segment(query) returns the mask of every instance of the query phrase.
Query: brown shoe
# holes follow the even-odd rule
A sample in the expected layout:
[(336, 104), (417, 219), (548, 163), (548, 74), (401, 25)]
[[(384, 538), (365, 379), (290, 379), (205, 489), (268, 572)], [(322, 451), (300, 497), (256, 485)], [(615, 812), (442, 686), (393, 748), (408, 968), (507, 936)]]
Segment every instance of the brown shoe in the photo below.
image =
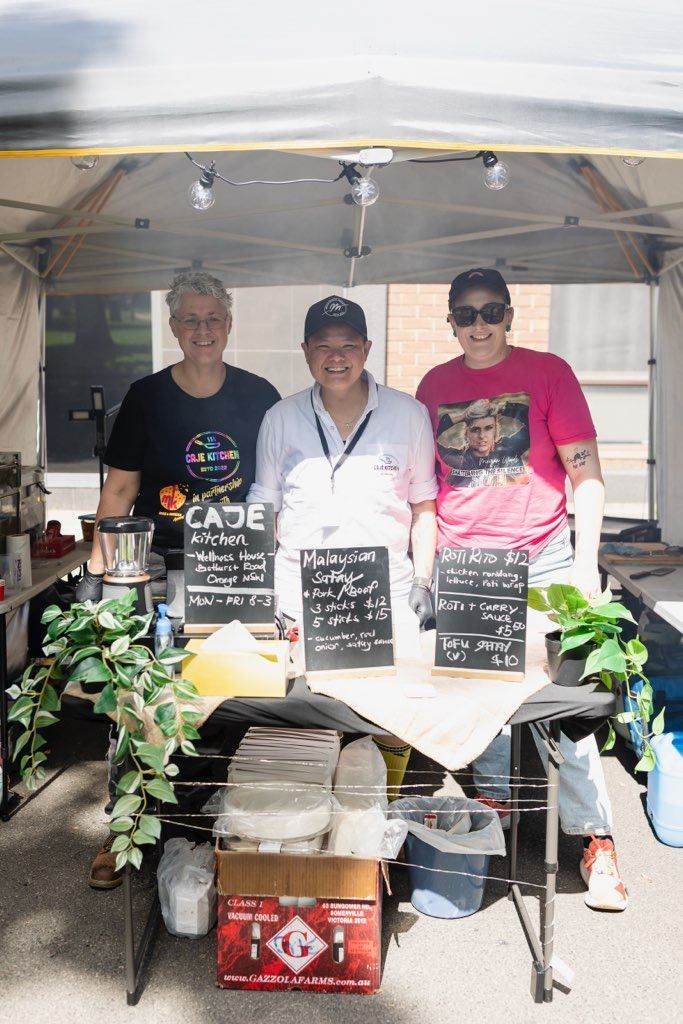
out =
[(115, 833), (110, 833), (106, 841), (99, 850), (92, 863), (88, 880), (90, 887), (97, 889), (112, 889), (118, 887), (122, 882), (122, 872), (115, 869), (116, 854), (111, 852), (111, 846), (115, 838)]

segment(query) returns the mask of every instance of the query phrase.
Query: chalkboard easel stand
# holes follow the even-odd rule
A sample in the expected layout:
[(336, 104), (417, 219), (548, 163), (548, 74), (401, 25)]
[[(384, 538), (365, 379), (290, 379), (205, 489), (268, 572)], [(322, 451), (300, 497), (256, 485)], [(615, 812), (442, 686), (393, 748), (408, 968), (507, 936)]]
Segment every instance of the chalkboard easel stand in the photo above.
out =
[[(205, 623), (185, 623), (183, 627), (183, 634), (189, 636), (207, 637), (218, 630), (224, 627), (226, 622), (213, 624)], [(241, 624), (252, 634), (264, 634), (270, 637), (274, 637), (277, 631), (274, 622), (259, 623), (243, 622)]]
[(483, 670), (459, 668), (454, 665), (453, 667), (437, 666), (433, 667), (431, 673), (434, 676), (442, 676), (462, 678), (488, 678), (516, 682), (523, 681), (525, 677), (524, 672), (513, 672), (501, 670)]
[(304, 669), (305, 678), (313, 682), (320, 680), (330, 681), (332, 679), (354, 679), (361, 680), (367, 678), (374, 677), (395, 675), (397, 670), (395, 664), (384, 666), (370, 666), (366, 668), (352, 668), (319, 670), (310, 672)]

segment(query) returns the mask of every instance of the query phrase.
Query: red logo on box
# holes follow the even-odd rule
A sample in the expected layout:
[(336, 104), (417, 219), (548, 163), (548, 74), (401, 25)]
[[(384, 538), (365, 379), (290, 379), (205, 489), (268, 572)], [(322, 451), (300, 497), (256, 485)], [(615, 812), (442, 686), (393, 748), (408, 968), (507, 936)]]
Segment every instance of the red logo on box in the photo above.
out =
[(309, 926), (297, 915), (288, 922), (268, 941), (267, 945), (283, 963), (291, 969), (295, 975), (299, 973), (325, 950), (328, 944)]

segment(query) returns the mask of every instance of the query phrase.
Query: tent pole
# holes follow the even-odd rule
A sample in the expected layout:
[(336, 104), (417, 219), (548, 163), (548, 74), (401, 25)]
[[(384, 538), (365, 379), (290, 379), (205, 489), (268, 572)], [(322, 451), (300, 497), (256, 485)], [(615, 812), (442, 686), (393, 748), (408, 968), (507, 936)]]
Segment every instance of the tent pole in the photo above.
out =
[(655, 396), (656, 374), (656, 341), (658, 281), (654, 279), (650, 282), (649, 289), (650, 304), (649, 331), (650, 337), (648, 367), (649, 372), (648, 383), (648, 520), (654, 521), (657, 513), (656, 490), (655, 435)]

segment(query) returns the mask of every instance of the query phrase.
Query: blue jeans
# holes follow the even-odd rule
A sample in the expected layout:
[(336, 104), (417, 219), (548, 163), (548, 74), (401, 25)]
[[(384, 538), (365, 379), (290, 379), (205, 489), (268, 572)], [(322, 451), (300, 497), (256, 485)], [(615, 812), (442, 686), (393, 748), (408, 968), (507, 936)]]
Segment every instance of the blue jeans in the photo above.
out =
[[(591, 834), (604, 835), (612, 832), (612, 811), (596, 740), (593, 735), (574, 743), (562, 733), (560, 747), (565, 762), (560, 767), (559, 811), (562, 830), (567, 834), (584, 835)], [(510, 770), (510, 729), (507, 725), (481, 755), (472, 762), (473, 781), (477, 792), (501, 802), (510, 800), (509, 776)], [(568, 528), (530, 561), (529, 584), (535, 586), (545, 586), (553, 582), (566, 582), (573, 559)], [(534, 738), (542, 760), (547, 768), (547, 752), (534, 731)]]

